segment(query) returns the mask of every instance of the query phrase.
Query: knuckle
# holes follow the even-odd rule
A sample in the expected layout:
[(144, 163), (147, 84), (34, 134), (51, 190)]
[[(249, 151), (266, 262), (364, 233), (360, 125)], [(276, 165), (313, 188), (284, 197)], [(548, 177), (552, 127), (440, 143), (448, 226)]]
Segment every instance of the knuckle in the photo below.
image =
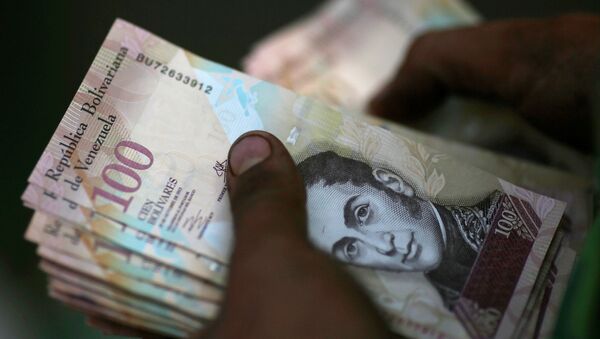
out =
[(245, 173), (241, 176), (236, 184), (236, 188), (231, 197), (232, 204), (233, 208), (240, 207), (244, 210), (253, 209), (265, 209), (277, 206), (281, 208), (291, 209), (299, 206), (303, 207), (305, 198), (304, 187), (296, 173), (289, 174), (287, 175), (268, 166), (262, 166), (264, 167), (254, 168)]
[(253, 192), (244, 196), (239, 196), (232, 202), (234, 215), (242, 216), (245, 215), (251, 215), (255, 218), (280, 219), (284, 220), (288, 217), (302, 215), (301, 211), (304, 211), (305, 205), (304, 201), (297, 196), (281, 190), (269, 189), (261, 189), (263, 190)]
[(428, 50), (431, 50), (430, 46), (434, 45), (439, 35), (439, 32), (432, 31), (428, 31), (418, 35), (412, 42), (410, 46), (409, 51), (405, 60), (414, 62), (420, 60), (424, 56), (428, 54)]

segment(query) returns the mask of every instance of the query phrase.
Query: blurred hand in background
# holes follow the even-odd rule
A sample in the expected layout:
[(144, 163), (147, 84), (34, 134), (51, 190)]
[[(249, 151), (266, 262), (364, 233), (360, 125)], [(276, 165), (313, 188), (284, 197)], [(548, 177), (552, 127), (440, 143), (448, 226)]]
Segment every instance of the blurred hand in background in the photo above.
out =
[(503, 102), (511, 105), (530, 123), (557, 140), (564, 142), (585, 151), (590, 151), (592, 143), (591, 104), (591, 95), (600, 71), (600, 16), (574, 14), (548, 19), (520, 19), (491, 22), (472, 27), (428, 32), (417, 38), (413, 43), (404, 62), (393, 79), (370, 103), (370, 112), (395, 121), (409, 122), (419, 118), (438, 105), (450, 94), (464, 95)]

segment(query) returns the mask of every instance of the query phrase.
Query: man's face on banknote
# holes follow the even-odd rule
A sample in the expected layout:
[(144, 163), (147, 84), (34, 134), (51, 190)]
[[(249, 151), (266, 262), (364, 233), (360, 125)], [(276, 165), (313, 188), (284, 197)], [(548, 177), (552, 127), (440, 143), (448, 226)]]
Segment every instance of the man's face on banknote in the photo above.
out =
[[(440, 226), (430, 203), (415, 196), (413, 191), (401, 178), (391, 171), (377, 168), (363, 173), (373, 176), (360, 185), (351, 181), (332, 183), (321, 180), (307, 187), (307, 205), (309, 213), (309, 234), (313, 242), (320, 248), (333, 254), (337, 259), (354, 264), (382, 269), (400, 271), (427, 271), (437, 268), (442, 258), (443, 243)], [(369, 184), (368, 181), (379, 182), (379, 187)], [(345, 171), (342, 167), (337, 171)], [(326, 165), (322, 170), (328, 170)]]

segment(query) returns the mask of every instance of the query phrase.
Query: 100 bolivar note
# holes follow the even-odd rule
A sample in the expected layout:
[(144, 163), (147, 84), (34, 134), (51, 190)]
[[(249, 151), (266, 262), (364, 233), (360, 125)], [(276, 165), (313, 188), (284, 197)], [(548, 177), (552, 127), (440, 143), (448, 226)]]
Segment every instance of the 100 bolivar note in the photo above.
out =
[[(346, 262), (388, 317), (391, 329), (409, 336), (488, 337), (510, 337), (514, 328), (514, 317), (524, 312), (523, 298), (512, 297), (517, 289), (520, 295), (529, 295), (565, 208), (562, 202), (528, 191), (456, 160), (400, 134), (395, 134), (334, 110), (311, 99), (199, 57), (125, 21), (117, 19), (29, 179), (29, 185), (22, 197), (26, 204), (137, 253), (157, 260), (191, 272), (203, 268), (202, 277), (210, 282), (214, 267), (199, 266), (193, 262), (197, 257), (207, 258), (225, 267), (234, 241), (225, 180), (227, 152), (232, 142), (244, 132), (257, 129), (268, 131), (283, 141), (297, 163), (307, 190), (308, 234), (315, 246)], [(180, 253), (155, 247), (161, 240), (173, 245)], [(124, 229), (136, 229), (136, 235), (125, 236)]]

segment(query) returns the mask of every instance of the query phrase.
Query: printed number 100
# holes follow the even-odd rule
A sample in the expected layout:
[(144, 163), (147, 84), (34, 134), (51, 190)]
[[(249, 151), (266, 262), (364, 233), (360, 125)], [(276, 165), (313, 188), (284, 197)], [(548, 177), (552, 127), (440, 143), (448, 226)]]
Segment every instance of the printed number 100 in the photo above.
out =
[[(124, 140), (118, 143), (115, 148), (115, 156), (120, 163), (107, 164), (102, 171), (102, 179), (104, 183), (116, 190), (125, 193), (132, 193), (137, 191), (140, 187), (142, 182), (141, 177), (133, 170), (145, 170), (151, 167), (154, 160), (153, 155), (150, 150), (136, 142)], [(127, 199), (118, 196), (103, 189), (98, 187), (93, 187), (92, 198), (94, 201), (98, 195), (123, 207), (123, 212), (126, 212), (133, 198), (133, 195)], [(127, 157), (121, 150), (128, 149), (134, 150), (138, 154), (142, 155), (148, 160), (145, 162), (139, 162)], [(112, 172), (116, 172), (121, 174), (125, 177), (132, 179), (128, 184), (124, 182), (120, 182), (108, 175)]]

